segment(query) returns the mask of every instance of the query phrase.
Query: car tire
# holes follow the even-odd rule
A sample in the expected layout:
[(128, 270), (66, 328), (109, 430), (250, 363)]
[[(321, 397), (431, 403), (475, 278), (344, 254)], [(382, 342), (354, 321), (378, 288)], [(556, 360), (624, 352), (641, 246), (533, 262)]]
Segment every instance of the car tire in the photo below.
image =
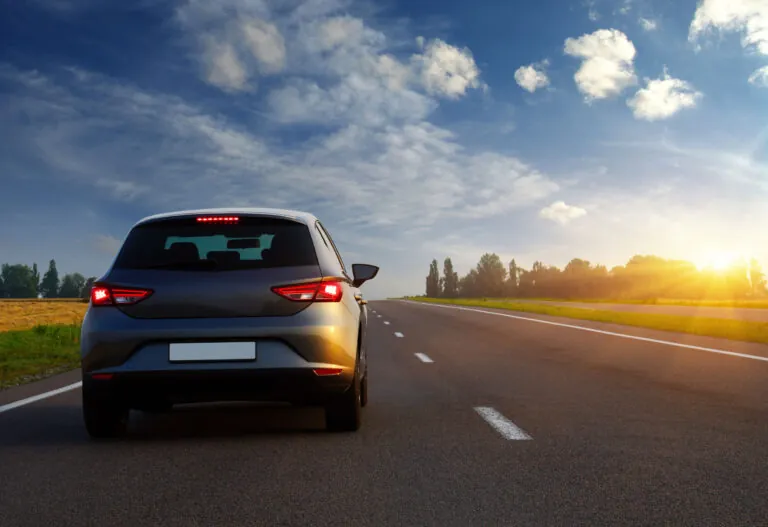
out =
[(344, 432), (355, 431), (359, 429), (361, 424), (361, 380), (356, 372), (352, 385), (342, 394), (326, 405), (325, 412), (325, 420), (327, 430), (335, 432)]
[(361, 386), (360, 401), (361, 407), (365, 407), (368, 402), (368, 376), (367, 371), (366, 373), (361, 381)]
[(127, 429), (129, 414), (128, 408), (121, 405), (100, 400), (92, 396), (84, 385), (82, 404), (85, 427), (89, 435), (95, 439), (100, 439), (120, 437), (126, 433)]

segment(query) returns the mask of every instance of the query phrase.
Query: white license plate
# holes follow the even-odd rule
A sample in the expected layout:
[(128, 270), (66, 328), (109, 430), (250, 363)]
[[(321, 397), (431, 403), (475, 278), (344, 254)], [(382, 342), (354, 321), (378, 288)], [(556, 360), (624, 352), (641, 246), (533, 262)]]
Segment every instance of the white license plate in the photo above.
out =
[(231, 361), (256, 360), (256, 342), (206, 342), (204, 343), (170, 343), (169, 360), (173, 362), (212, 361)]

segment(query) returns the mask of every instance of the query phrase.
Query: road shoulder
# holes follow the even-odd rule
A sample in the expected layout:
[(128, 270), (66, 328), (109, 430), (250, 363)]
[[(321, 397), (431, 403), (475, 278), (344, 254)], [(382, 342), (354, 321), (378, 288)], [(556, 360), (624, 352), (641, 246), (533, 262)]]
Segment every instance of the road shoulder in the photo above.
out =
[(61, 388), (77, 382), (81, 380), (81, 374), (79, 368), (70, 371), (42, 379), (41, 380), (12, 387), (0, 391), (0, 406), (1, 406)]

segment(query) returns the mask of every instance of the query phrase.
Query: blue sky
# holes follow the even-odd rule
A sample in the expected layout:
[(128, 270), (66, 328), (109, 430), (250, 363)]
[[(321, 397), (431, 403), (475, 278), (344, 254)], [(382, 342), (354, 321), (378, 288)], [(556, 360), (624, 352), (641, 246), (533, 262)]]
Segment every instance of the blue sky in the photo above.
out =
[(140, 0), (124, 3), (89, 0), (32, 0), (2, 3), (0, 69), (0, 260), (42, 265), (55, 256), (60, 271), (102, 275), (131, 225), (146, 214), (194, 207), (271, 206), (312, 211), (327, 225), (348, 262), (378, 263), (383, 271), (366, 287), (371, 297), (422, 293), (430, 259), (451, 256), (462, 275), (487, 251), (529, 266), (537, 259), (560, 267), (575, 256), (613, 266), (638, 253), (701, 261), (724, 252), (751, 255), (768, 265), (768, 6), (764, 0), (545, 0), (534, 2), (283, 0)]

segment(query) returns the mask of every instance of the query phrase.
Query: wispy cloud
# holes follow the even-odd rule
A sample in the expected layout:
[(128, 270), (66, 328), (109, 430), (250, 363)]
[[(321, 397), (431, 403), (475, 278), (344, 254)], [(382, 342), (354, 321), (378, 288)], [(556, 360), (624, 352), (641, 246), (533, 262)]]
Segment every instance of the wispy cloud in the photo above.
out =
[(589, 19), (594, 22), (598, 21), (600, 19), (600, 15), (596, 8), (596, 4), (595, 0), (585, 0), (585, 5), (587, 8), (587, 15)]
[(351, 123), (329, 133), (317, 132), (309, 142), (285, 145), (273, 136), (268, 141), (239, 124), (176, 97), (146, 91), (81, 69), (54, 76), (17, 70), (7, 66), (2, 69), (4, 79), (15, 86), (2, 121), (12, 128), (17, 139), (34, 142), (36, 154), (49, 165), (53, 174), (109, 190), (118, 199), (129, 200), (139, 198), (158, 207), (252, 204), (255, 198), (260, 204), (294, 207), (311, 198), (317, 208), (335, 211), (341, 202), (359, 225), (384, 225), (399, 222), (429, 226), (444, 217), (479, 218), (494, 216), (542, 200), (560, 187), (551, 178), (516, 157), (464, 150), (450, 131), (422, 121), (384, 123), (374, 128)]
[(658, 23), (655, 19), (641, 18), (640, 17), (639, 22), (644, 31), (648, 32), (655, 31), (658, 27)]
[(768, 88), (768, 65), (758, 69), (752, 73), (748, 80), (752, 84), (759, 87)]

